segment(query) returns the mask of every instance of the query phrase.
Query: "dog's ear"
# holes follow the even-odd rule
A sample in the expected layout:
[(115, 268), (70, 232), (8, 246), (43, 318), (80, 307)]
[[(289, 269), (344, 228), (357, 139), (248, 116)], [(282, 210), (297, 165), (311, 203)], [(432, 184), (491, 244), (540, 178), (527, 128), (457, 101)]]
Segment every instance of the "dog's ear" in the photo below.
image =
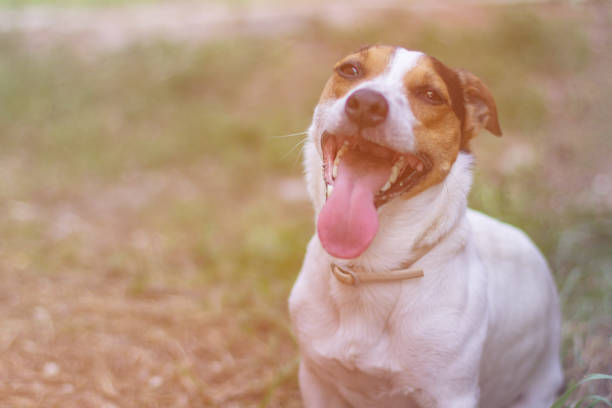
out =
[(462, 85), (465, 110), (465, 118), (462, 131), (463, 131), (464, 144), (467, 149), (469, 140), (476, 136), (481, 129), (484, 128), (496, 136), (501, 136), (502, 132), (498, 121), (497, 110), (492, 94), (480, 79), (473, 74), (465, 70), (460, 70), (456, 70)]

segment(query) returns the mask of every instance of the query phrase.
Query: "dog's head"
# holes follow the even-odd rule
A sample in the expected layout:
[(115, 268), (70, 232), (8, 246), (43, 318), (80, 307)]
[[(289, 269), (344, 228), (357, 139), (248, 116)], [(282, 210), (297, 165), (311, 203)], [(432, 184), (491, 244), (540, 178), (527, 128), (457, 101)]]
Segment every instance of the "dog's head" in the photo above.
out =
[(313, 198), (320, 204), (317, 226), (320, 242), (331, 256), (347, 259), (356, 258), (368, 248), (378, 229), (378, 214), (390, 200), (403, 200), (411, 198), (444, 180), (448, 174), (460, 151), (469, 151), (469, 141), (483, 128), (497, 135), (501, 135), (495, 104), (489, 91), (479, 79), (467, 71), (451, 69), (437, 60), (422, 53), (391, 46), (378, 45), (361, 49), (338, 62), (322, 93), (309, 133), (310, 142), (317, 152), (316, 164), (322, 168), (322, 176), (307, 167), (310, 183), (319, 184), (322, 188), (310, 186), (311, 193), (323, 196)]

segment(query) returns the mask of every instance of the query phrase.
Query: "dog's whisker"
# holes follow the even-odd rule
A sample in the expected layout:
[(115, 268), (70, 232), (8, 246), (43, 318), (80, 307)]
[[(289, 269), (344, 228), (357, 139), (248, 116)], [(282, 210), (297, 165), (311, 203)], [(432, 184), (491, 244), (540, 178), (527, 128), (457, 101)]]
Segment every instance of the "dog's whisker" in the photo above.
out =
[(306, 137), (296, 143), (282, 158), (283, 160), (287, 158), (290, 155), (298, 148), (304, 144), (307, 140), (308, 138)]
[(307, 134), (307, 131), (303, 131), (303, 132), (292, 133), (284, 135), (274, 136), (272, 136), (272, 138), (277, 139), (282, 138), (286, 138), (295, 137)]

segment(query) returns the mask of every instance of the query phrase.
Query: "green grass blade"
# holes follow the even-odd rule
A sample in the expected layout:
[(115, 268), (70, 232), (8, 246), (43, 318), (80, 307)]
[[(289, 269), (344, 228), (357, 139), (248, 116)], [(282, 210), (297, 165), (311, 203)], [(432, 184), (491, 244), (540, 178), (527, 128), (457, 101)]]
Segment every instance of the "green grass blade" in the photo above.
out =
[(598, 395), (591, 395), (583, 399), (585, 401), (591, 401), (591, 404), (586, 407), (587, 408), (595, 408), (600, 402), (604, 404), (608, 407), (612, 407), (612, 404), (608, 399)]
[(564, 404), (569, 397), (575, 390), (578, 387), (579, 383), (578, 383), (569, 387), (564, 394), (561, 395), (553, 404), (550, 408), (562, 408)]
[[(612, 380), (612, 376), (604, 374), (589, 374), (579, 382), (569, 387), (564, 394), (559, 397), (553, 404), (550, 408), (562, 408), (569, 397), (576, 389), (579, 386), (585, 383), (595, 380)], [(592, 396), (595, 397), (600, 397), (598, 396)], [(580, 405), (575, 405), (578, 407)]]

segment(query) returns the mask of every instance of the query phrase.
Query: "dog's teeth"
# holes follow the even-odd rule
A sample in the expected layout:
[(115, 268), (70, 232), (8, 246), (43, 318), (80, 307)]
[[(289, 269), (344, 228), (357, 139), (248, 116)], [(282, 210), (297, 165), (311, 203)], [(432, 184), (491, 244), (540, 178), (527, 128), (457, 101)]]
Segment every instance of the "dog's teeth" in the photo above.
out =
[(399, 172), (395, 170), (397, 169), (394, 167), (391, 172), (390, 179), (389, 177), (388, 183), (392, 184), (396, 182)]
[(389, 178), (385, 185), (381, 188), (382, 193), (383, 192), (389, 189), (393, 183), (395, 183), (403, 170), (405, 166), (404, 159), (402, 155), (395, 163), (391, 169)]
[(332, 193), (333, 191), (333, 185), (329, 184), (326, 184), (326, 193), (328, 198)]
[(349, 144), (348, 141), (345, 141), (340, 149), (337, 154), (335, 159), (334, 160), (332, 171), (332, 177), (335, 179), (337, 176), (339, 163), (342, 156), (348, 149)]
[(349, 145), (348, 141), (345, 141), (340, 149), (337, 154), (335, 160), (339, 160), (344, 153), (348, 150)]
[(401, 157), (392, 167), (390, 176), (389, 181), (392, 184), (396, 181), (404, 166), (403, 160)]

